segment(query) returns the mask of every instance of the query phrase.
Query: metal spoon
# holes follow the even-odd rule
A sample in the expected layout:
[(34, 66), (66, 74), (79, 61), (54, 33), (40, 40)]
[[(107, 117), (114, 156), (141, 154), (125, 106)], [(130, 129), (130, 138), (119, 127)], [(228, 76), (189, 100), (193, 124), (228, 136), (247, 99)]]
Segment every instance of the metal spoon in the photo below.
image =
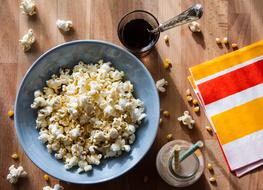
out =
[(191, 22), (195, 21), (201, 18), (203, 14), (203, 9), (201, 4), (196, 4), (186, 10), (180, 14), (174, 17), (163, 23), (162, 23), (156, 28), (152, 30), (149, 30), (149, 32), (153, 33), (162, 32), (177, 26)]

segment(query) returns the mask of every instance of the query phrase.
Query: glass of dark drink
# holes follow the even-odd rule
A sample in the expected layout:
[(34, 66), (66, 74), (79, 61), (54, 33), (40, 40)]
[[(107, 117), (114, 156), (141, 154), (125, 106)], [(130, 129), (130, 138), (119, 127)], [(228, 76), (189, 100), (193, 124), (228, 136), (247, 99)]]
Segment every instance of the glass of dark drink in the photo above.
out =
[(138, 56), (143, 56), (150, 52), (153, 48), (157, 41), (158, 41), (160, 34), (159, 32), (155, 33), (148, 32), (159, 26), (158, 20), (150, 13), (146, 11), (142, 10), (135, 10), (125, 15), (120, 21), (118, 27), (118, 36), (121, 42), (129, 51)]

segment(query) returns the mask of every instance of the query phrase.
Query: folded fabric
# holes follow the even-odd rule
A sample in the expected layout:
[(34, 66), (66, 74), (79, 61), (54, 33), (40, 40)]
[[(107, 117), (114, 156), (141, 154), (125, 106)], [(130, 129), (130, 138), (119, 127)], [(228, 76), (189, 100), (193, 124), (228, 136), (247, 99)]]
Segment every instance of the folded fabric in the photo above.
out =
[(209, 120), (217, 136), (219, 142), (223, 151), (229, 167), (231, 171), (235, 171), (238, 177), (263, 164), (263, 41), (258, 42), (246, 47), (190, 68), (191, 75), (189, 80), (195, 90), (199, 100), (204, 109)]

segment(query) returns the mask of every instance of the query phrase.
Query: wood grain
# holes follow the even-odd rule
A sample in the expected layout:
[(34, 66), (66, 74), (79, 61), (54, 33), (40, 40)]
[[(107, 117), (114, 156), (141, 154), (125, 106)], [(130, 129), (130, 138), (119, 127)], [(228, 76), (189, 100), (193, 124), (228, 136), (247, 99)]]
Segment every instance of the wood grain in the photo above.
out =
[[(190, 88), (186, 78), (188, 74), (188, 67), (197, 64), (233, 50), (218, 47), (215, 42), (216, 37), (228, 37), (230, 41), (236, 43), (242, 47), (263, 38), (263, 0), (202, 0), (198, 1), (192, 0), (107, 0), (37, 0), (37, 15), (30, 19), (19, 10), (19, 1), (2, 0), (0, 4), (0, 24), (1, 28), (0, 35), (0, 118), (0, 190), (25, 190), (30, 189), (35, 190), (40, 189), (47, 184), (42, 177), (44, 173), (33, 164), (24, 153), (16, 137), (13, 121), (7, 117), (7, 111), (13, 108), (17, 88), (23, 76), (32, 63), (44, 52), (54, 46), (64, 42), (79, 39), (96, 39), (109, 41), (121, 45), (118, 39), (116, 31), (118, 22), (125, 13), (135, 9), (141, 9), (149, 11), (156, 15), (161, 22), (179, 13), (194, 3), (199, 2), (203, 4), (205, 13), (201, 21), (202, 34), (192, 34), (186, 26), (175, 28), (162, 34), (154, 50), (148, 56), (140, 58), (147, 67), (155, 80), (162, 78), (168, 79), (169, 85), (167, 93), (160, 95), (162, 109), (170, 110), (172, 114), (170, 119), (164, 119), (164, 123), (159, 129), (157, 137), (151, 150), (141, 162), (132, 170), (126, 174), (112, 181), (96, 185), (77, 185), (60, 182), (66, 189), (82, 190), (87, 189), (93, 190), (106, 189), (175, 189), (168, 185), (159, 177), (155, 167), (155, 158), (158, 151), (167, 141), (165, 137), (168, 133), (172, 133), (175, 139), (185, 139), (193, 142), (200, 139), (204, 140), (206, 145), (203, 151), (206, 161), (214, 164), (217, 184), (212, 186), (208, 180), (211, 174), (206, 170), (199, 181), (186, 189), (216, 189), (229, 190), (236, 189), (253, 190), (263, 189), (263, 167), (259, 168), (239, 179), (229, 172), (215, 137), (208, 134), (204, 127), (209, 124), (202, 111), (200, 115), (194, 114), (184, 98), (185, 89)], [(5, 179), (10, 164), (22, 164), (29, 174), (28, 178), (22, 180), (14, 186), (9, 184)], [(24, 53), (18, 43), (19, 38), (26, 33), (29, 28), (33, 28), (37, 40), (31, 52)], [(182, 128), (175, 119), (188, 108), (197, 122), (195, 129), (190, 131)], [(57, 19), (71, 19), (74, 24), (74, 31), (66, 35), (61, 33), (56, 27), (55, 23)], [(170, 72), (164, 70), (161, 64), (164, 57), (172, 60), (173, 66)], [(14, 152), (18, 152), (21, 160), (14, 162), (9, 156)], [(166, 33), (170, 39), (170, 45), (168, 48), (162, 39)], [(143, 180), (144, 176), (149, 176), (149, 181), (145, 184)], [(50, 184), (54, 185), (58, 180), (51, 178)]]

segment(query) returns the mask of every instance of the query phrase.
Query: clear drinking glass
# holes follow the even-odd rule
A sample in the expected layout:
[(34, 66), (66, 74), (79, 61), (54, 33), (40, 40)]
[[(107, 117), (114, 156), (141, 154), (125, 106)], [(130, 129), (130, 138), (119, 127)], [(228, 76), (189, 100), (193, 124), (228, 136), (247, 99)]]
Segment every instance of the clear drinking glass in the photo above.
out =
[(160, 34), (159, 32), (158, 32), (154, 34), (146, 30), (151, 30), (159, 26), (158, 20), (150, 13), (146, 11), (142, 10), (136, 10), (124, 15), (124, 16), (120, 21), (118, 25), (118, 29), (117, 30), (119, 39), (124, 46), (131, 52), (136, 55), (140, 56), (144, 56), (152, 50), (159, 38)]
[(195, 151), (195, 153), (191, 155), (184, 160), (180, 163), (180, 168), (181, 169), (177, 170), (174, 168), (173, 157), (174, 147), (176, 144), (180, 146), (181, 150), (180, 154), (187, 150), (187, 149), (193, 145), (193, 144), (183, 140), (174, 140), (164, 145), (160, 150), (157, 156), (156, 161), (156, 166), (159, 174), (162, 178), (165, 181), (169, 184), (176, 187), (183, 187), (188, 186), (192, 184), (198, 180), (202, 174), (204, 169), (204, 161), (202, 153), (200, 150)]

